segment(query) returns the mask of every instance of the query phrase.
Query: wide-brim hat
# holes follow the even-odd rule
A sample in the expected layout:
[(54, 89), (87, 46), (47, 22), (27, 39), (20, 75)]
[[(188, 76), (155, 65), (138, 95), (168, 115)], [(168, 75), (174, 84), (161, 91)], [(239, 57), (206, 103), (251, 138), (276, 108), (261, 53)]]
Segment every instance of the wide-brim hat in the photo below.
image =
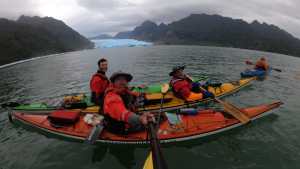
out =
[(111, 77), (110, 76), (110, 81), (113, 82), (115, 81), (115, 79), (122, 76), (125, 77), (128, 82), (130, 82), (133, 78), (133, 76), (131, 74), (120, 71), (113, 73)]
[(179, 70), (184, 70), (185, 68), (185, 66), (183, 65), (181, 66), (177, 66), (173, 67), (172, 71), (169, 73), (169, 76), (173, 76), (174, 73)]

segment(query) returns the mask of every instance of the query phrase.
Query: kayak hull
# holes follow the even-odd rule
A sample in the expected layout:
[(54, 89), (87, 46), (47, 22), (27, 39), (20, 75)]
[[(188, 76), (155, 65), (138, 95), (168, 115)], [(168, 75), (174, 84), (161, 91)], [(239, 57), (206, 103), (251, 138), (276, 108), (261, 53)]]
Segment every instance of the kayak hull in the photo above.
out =
[(241, 77), (245, 78), (254, 77), (262, 77), (267, 75), (270, 71), (270, 70), (265, 71), (267, 70), (256, 69), (252, 69), (250, 70), (246, 70), (243, 72), (241, 72)]
[[(179, 115), (173, 114), (181, 121), (175, 125), (170, 123), (170, 120), (165, 120), (160, 124), (160, 128), (158, 132), (158, 136), (162, 144), (163, 143), (179, 142), (196, 139), (223, 132), (243, 125), (242, 123), (230, 116), (226, 115), (222, 112), (211, 110), (202, 110), (196, 115)], [(47, 115), (35, 115), (18, 112), (15, 112), (10, 114), (12, 121), (30, 127), (47, 135), (49, 134), (68, 140), (77, 141), (81, 142), (85, 140), (93, 127), (83, 122), (83, 114), (77, 123), (71, 126), (67, 126), (60, 128), (53, 127), (48, 120)], [(122, 144), (144, 144), (148, 143), (147, 134), (145, 131), (138, 132), (126, 135), (119, 135), (109, 132), (104, 129), (96, 142), (97, 143)], [(272, 110), (278, 107), (283, 103), (279, 102), (275, 102), (270, 104), (265, 104), (253, 107), (246, 108), (242, 110), (252, 121), (272, 113)]]

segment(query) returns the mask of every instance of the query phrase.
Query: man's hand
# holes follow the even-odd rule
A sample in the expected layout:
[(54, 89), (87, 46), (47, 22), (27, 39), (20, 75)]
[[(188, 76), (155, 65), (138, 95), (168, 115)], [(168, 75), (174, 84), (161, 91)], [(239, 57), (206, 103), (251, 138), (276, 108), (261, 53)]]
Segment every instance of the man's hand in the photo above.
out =
[(149, 112), (145, 112), (147, 113), (143, 113), (139, 118), (140, 122), (144, 125), (146, 125), (150, 122), (154, 122), (154, 114), (153, 114)]

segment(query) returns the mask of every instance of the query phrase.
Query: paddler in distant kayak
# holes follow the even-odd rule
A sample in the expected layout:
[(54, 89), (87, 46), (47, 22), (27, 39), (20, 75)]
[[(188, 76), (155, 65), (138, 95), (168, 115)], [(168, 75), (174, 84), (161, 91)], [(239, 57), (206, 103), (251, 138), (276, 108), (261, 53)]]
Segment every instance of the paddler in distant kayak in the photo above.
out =
[[(269, 69), (269, 66), (265, 57), (261, 57), (255, 64), (254, 69), (261, 70), (265, 70), (265, 71)], [(246, 63), (248, 65), (253, 65), (253, 63), (251, 61), (247, 60)]]
[(150, 113), (144, 113), (141, 115), (134, 113), (136, 111), (136, 107), (133, 102), (133, 98), (139, 97), (139, 93), (131, 92), (128, 87), (128, 83), (133, 79), (132, 75), (122, 72), (115, 72), (110, 78), (111, 83), (105, 92), (104, 101), (104, 110), (103, 110), (105, 118), (105, 123), (106, 129), (111, 131), (115, 133), (124, 134), (136, 131), (143, 130), (145, 125), (147, 125), (150, 120), (151, 122), (154, 116)]
[(256, 63), (255, 65), (255, 69), (261, 69), (267, 71), (269, 68), (269, 66), (267, 62), (265, 57), (261, 57)]
[(184, 73), (183, 71), (185, 68), (185, 66), (175, 66), (169, 74), (169, 76), (172, 76), (172, 79), (170, 81), (170, 85), (176, 97), (183, 99), (186, 101), (192, 101), (197, 100), (208, 97), (212, 97), (214, 95), (211, 93), (206, 91), (202, 91), (200, 88), (200, 83), (192, 81), (191, 77)]
[(106, 75), (106, 74), (108, 67), (108, 62), (105, 58), (101, 58), (98, 62), (98, 70), (92, 77), (90, 81), (91, 97), (91, 102), (96, 103), (94, 104), (102, 106), (103, 102), (104, 93), (107, 88), (108, 87), (110, 82), (109, 81)]

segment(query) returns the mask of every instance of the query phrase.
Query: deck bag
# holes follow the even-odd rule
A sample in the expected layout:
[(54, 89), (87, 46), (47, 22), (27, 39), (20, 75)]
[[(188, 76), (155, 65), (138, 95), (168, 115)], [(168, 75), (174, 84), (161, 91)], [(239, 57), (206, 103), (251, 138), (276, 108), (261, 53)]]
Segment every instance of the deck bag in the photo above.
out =
[(85, 102), (86, 96), (83, 94), (78, 95), (66, 96), (65, 96), (63, 100), (63, 107), (67, 109), (82, 109), (87, 107), (87, 105), (86, 100)]
[(67, 125), (71, 125), (77, 122), (80, 116), (80, 111), (74, 111), (62, 110), (58, 110), (53, 112), (48, 116), (49, 121), (53, 124), (61, 126)]

